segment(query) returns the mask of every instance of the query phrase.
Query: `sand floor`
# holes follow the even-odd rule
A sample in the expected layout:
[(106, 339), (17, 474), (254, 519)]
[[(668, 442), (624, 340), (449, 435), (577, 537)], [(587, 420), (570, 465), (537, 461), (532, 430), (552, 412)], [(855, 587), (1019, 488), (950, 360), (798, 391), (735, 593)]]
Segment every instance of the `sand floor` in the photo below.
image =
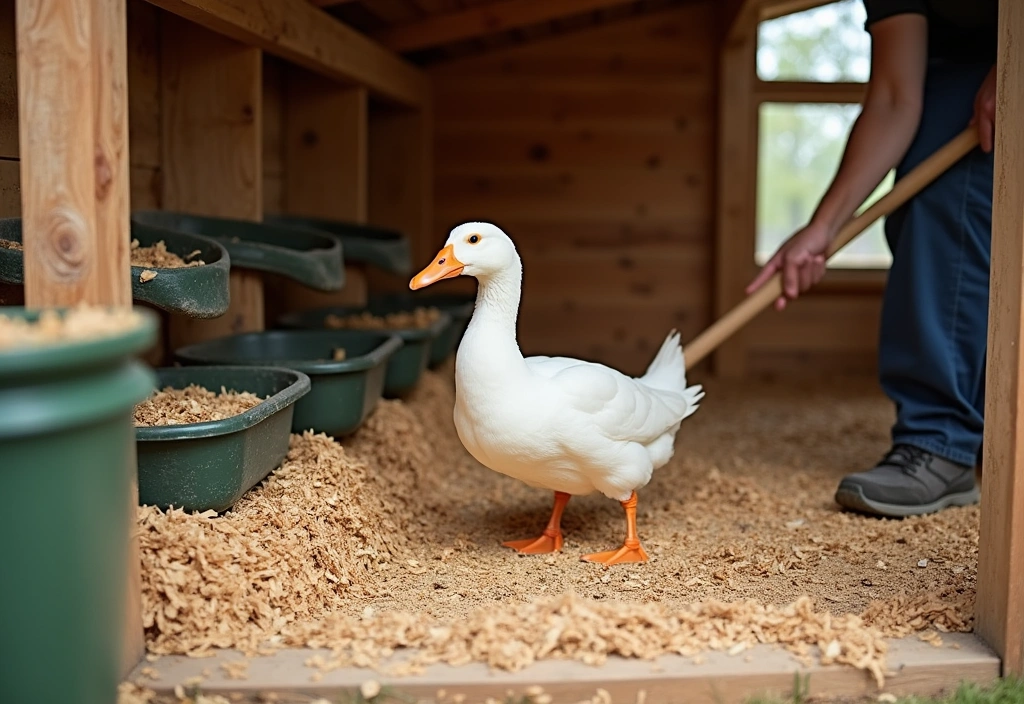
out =
[(921, 633), (940, 647), (942, 630), (970, 630), (977, 562), (978, 508), (951, 509), (930, 517), (890, 520), (846, 514), (831, 499), (843, 474), (868, 467), (886, 451), (892, 408), (871, 381), (808, 386), (707, 384), (702, 408), (680, 429), (675, 458), (639, 493), (638, 526), (650, 562), (606, 568), (579, 560), (585, 553), (617, 548), (625, 534), (621, 505), (600, 495), (572, 498), (563, 518), (564, 550), (555, 556), (520, 556), (499, 544), (504, 540), (539, 535), (549, 516), (552, 496), (478, 466), (462, 448), (450, 417), (454, 395), (451, 369), (428, 374), (411, 399), (383, 403), (360, 432), (340, 445), (324, 437), (295, 437), (287, 464), (222, 518), (169, 514), (146, 508), (141, 513), (147, 635), (150, 652), (202, 654), (211, 647), (324, 646), (336, 648), (336, 659), (315, 666), (372, 665), (398, 648), (412, 645), (425, 653), (421, 662), (480, 660), (514, 670), (541, 657), (562, 657), (597, 662), (611, 653), (638, 657), (732, 649), (759, 642), (776, 642), (799, 654), (860, 667), (882, 678), (886, 637)]

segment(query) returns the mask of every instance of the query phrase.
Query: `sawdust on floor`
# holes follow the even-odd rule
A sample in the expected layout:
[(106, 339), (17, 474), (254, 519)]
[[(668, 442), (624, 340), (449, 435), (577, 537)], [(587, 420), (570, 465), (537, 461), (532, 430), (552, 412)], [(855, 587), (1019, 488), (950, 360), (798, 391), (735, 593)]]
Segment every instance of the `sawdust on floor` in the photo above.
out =
[(570, 658), (596, 663), (613, 654), (641, 657), (715, 649), (737, 653), (757, 642), (777, 642), (797, 655), (851, 664), (883, 679), (886, 637), (922, 633), (940, 647), (934, 631), (970, 630), (977, 560), (978, 508), (955, 508), (931, 516), (890, 521), (843, 513), (831, 499), (841, 475), (870, 466), (886, 449), (892, 408), (871, 384), (838, 382), (805, 387), (708, 385), (702, 408), (682, 425), (675, 459), (639, 491), (638, 528), (651, 562), (607, 568), (580, 561), (580, 555), (619, 546), (626, 526), (620, 505), (599, 495), (572, 498), (562, 522), (566, 545), (560, 555), (520, 556), (499, 544), (504, 540), (538, 535), (549, 517), (552, 496), (480, 467), (462, 450), (451, 420), (453, 393), (450, 371), (428, 374), (408, 401), (384, 401), (363, 427), (341, 447), (323, 436), (295, 436), (287, 464), (222, 518), (142, 511), (147, 633), (151, 652), (203, 654), (209, 647), (307, 646), (335, 648), (334, 658), (309, 665), (322, 670), (351, 664), (372, 666), (399, 648), (416, 645), (420, 654), (407, 671), (428, 663), (479, 661), (514, 671), (539, 658)]

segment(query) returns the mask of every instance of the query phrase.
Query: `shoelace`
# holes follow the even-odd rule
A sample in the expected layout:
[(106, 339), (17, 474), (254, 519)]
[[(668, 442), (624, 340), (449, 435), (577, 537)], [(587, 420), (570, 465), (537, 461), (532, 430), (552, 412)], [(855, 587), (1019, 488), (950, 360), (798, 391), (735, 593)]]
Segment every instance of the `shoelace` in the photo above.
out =
[(906, 445), (901, 445), (895, 447), (886, 454), (881, 463), (900, 468), (905, 474), (916, 474), (919, 469), (923, 466), (927, 458), (927, 453), (915, 447)]

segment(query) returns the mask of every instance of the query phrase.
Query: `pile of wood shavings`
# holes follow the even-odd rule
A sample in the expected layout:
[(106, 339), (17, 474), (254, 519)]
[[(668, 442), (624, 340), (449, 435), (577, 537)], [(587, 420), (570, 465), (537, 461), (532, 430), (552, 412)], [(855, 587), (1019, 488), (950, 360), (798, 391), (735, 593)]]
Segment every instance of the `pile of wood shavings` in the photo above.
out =
[[(707, 383), (707, 401), (681, 432), (676, 456), (639, 494), (639, 530), (651, 562), (606, 569), (579, 561), (579, 555), (620, 545), (624, 526), (621, 506), (598, 495), (572, 499), (564, 515), (564, 552), (547, 556), (519, 556), (500, 545), (502, 540), (536, 535), (547, 521), (552, 497), (478, 466), (463, 450), (452, 424), (453, 392), (450, 367), (444, 374), (429, 372), (407, 402), (386, 400), (342, 449), (323, 436), (295, 438), (287, 472), (290, 491), (270, 494), (261, 486), (244, 499), (237, 518), (206, 519), (150, 513), (150, 532), (170, 531), (160, 542), (144, 537), (144, 560), (181, 575), (175, 603), (205, 611), (201, 618), (176, 612), (150, 631), (150, 645), (159, 652), (201, 652), (212, 645), (255, 650), (258, 645), (322, 645), (339, 650), (334, 662), (372, 663), (411, 643), (424, 648), (423, 658), (458, 663), (467, 658), (511, 668), (544, 656), (599, 660), (611, 654), (738, 649), (755, 642), (774, 642), (807, 657), (817, 654), (876, 673), (884, 671), (884, 638), (918, 633), (971, 630), (977, 557), (978, 507), (950, 509), (936, 515), (893, 521), (842, 513), (831, 498), (840, 476), (873, 463), (887, 446), (891, 409), (883, 397), (859, 383), (795, 387)], [(332, 574), (352, 581), (329, 589), (318, 558), (309, 557), (287, 532), (260, 530), (273, 516), (288, 515), (308, 541), (345, 546), (353, 530), (333, 522), (335, 513), (358, 514), (361, 541), (382, 547), (363, 563), (353, 549), (339, 553)], [(680, 635), (655, 624), (630, 635), (633, 624), (674, 620), (689, 624)], [(554, 619), (563, 630), (551, 645), (533, 629)], [(147, 605), (166, 601), (150, 583), (146, 586)], [(211, 602), (245, 610), (224, 616)], [(272, 598), (250, 586), (273, 582)], [(598, 633), (578, 647), (573, 633)], [(325, 512), (324, 502), (333, 495), (336, 506)]]
[(183, 389), (176, 389), (169, 386), (155, 392), (147, 399), (134, 406), (134, 422), (136, 426), (150, 427), (186, 424), (221, 420), (238, 415), (254, 407), (265, 399), (251, 392), (228, 390), (222, 386), (218, 394), (194, 383)]
[(417, 307), (413, 311), (392, 313), (382, 316), (374, 315), (367, 311), (345, 316), (330, 314), (325, 317), (324, 323), (328, 328), (337, 329), (398, 329), (427, 328), (434, 324), (440, 317), (440, 311), (433, 307)]
[[(167, 250), (165, 242), (161, 240), (150, 246), (142, 247), (137, 239), (132, 239), (130, 258), (132, 266), (150, 268), (182, 268), (206, 265), (202, 259), (193, 259), (200, 254), (200, 250), (195, 250), (184, 258)], [(0, 239), (0, 247), (20, 251), (24, 250), (24, 244), (17, 241)]]
[(165, 242), (161, 240), (150, 246), (142, 247), (137, 239), (131, 239), (131, 266), (150, 268), (180, 268), (202, 266), (206, 263), (200, 259), (195, 259), (201, 252), (197, 250), (193, 251), (184, 258), (172, 252), (168, 251)]
[(122, 334), (140, 325), (141, 317), (132, 309), (107, 309), (83, 304), (70, 309), (63, 315), (53, 310), (43, 310), (36, 321), (30, 322), (22, 318), (0, 314), (0, 350), (8, 350), (52, 344), (84, 341)]
[[(241, 499), (232, 510), (219, 517), (212, 512), (188, 515), (180, 510), (162, 511), (154, 507), (139, 507), (140, 543), (143, 559), (143, 611), (149, 649), (152, 653), (202, 655), (217, 647), (238, 647), (250, 655), (294, 620), (320, 618), (350, 602), (377, 594), (371, 571), (376, 563), (388, 560), (404, 544), (404, 513), (384, 488), (376, 472), (348, 456), (342, 447), (326, 436), (310, 434), (293, 435), (290, 450), (283, 464), (264, 483)], [(414, 493), (412, 478), (389, 477), (395, 491), (407, 496)]]

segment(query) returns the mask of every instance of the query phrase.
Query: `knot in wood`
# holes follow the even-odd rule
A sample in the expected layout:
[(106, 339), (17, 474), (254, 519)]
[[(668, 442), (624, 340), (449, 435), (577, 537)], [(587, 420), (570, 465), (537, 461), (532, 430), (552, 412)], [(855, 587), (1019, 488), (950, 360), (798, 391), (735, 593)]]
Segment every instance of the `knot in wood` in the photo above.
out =
[(45, 226), (45, 246), (42, 250), (45, 266), (59, 280), (73, 280), (81, 277), (87, 263), (87, 249), (86, 245), (87, 225), (80, 212), (71, 208), (59, 207), (52, 210), (49, 215), (49, 221)]
[(97, 146), (94, 158), (95, 186), (96, 199), (105, 199), (110, 190), (113, 179), (113, 175), (110, 162), (103, 152), (102, 147)]

